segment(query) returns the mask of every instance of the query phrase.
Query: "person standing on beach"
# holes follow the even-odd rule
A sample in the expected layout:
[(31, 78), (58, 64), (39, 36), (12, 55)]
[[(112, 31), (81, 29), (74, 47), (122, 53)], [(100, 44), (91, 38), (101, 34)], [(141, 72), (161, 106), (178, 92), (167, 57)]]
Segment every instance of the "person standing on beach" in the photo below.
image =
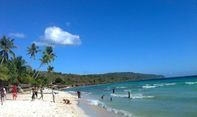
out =
[(5, 88), (3, 88), (4, 94), (4, 101), (6, 98), (7, 93)]
[(38, 98), (38, 87), (35, 87), (35, 97)]
[(54, 88), (52, 88), (52, 93), (53, 101), (55, 104), (55, 95)]
[(2, 86), (0, 86), (0, 95), (1, 101), (1, 105), (3, 105), (4, 97), (4, 91)]
[(41, 95), (39, 99), (42, 99), (43, 101), (43, 87), (40, 88), (40, 93)]
[(32, 98), (31, 96), (32, 100), (32, 102), (35, 98), (35, 89), (36, 88), (32, 87)]
[(12, 91), (13, 100), (16, 100), (17, 96), (17, 87), (18, 86), (14, 85), (13, 84)]
[(77, 91), (78, 98), (81, 98), (81, 92), (79, 91)]

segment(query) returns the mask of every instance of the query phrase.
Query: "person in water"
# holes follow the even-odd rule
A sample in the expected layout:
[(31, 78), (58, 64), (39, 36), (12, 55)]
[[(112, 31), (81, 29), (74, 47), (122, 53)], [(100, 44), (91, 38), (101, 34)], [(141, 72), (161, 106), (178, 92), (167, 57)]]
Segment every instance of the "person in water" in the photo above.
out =
[(130, 92), (128, 92), (128, 98), (130, 98)]
[(104, 95), (102, 95), (101, 97), (102, 101), (104, 99)]
[(112, 97), (110, 97), (110, 101), (112, 102)]
[(78, 98), (81, 98), (81, 92), (79, 91), (77, 91)]
[(112, 92), (115, 93), (115, 89), (114, 87)]

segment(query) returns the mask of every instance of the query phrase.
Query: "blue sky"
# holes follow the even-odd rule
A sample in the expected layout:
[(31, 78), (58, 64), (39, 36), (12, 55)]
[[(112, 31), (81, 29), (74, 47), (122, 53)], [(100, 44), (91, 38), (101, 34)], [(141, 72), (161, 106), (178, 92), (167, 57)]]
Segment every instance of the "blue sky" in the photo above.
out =
[[(53, 42), (56, 44), (54, 49), (57, 57), (53, 63), (55, 71), (59, 72), (83, 74), (130, 71), (134, 72), (162, 74), (167, 76), (188, 75), (197, 74), (197, 0), (0, 0), (0, 35), (8, 35), (15, 39), (17, 49), (13, 50), (17, 53), (15, 54), (23, 56), (35, 69), (39, 66), (39, 62), (32, 61), (26, 54), (27, 47), (33, 42), (35, 42), (41, 45)], [(45, 70), (45, 66), (41, 69)], [(52, 32), (55, 36), (51, 34)]]

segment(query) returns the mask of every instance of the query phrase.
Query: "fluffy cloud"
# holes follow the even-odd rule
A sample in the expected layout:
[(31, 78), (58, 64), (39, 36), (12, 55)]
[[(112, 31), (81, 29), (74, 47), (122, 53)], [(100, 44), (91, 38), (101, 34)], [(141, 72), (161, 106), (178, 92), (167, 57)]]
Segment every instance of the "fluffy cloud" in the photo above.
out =
[(61, 29), (61, 28), (54, 26), (52, 27), (48, 27), (46, 28), (43, 36), (41, 36), (42, 41), (47, 42), (49, 44), (53, 44), (68, 45), (80, 45), (81, 43), (81, 41), (79, 35), (75, 35)]
[(25, 38), (25, 35), (22, 33), (11, 33), (8, 35), (14, 38)]

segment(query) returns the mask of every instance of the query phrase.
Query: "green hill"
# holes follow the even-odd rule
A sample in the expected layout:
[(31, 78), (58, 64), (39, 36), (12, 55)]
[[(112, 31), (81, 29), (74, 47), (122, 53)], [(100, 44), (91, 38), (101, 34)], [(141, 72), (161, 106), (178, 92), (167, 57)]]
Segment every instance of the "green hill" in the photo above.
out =
[(60, 73), (55, 72), (51, 73), (46, 72), (42, 72), (41, 75), (41, 77), (46, 78), (51, 82), (54, 84), (58, 84), (71, 85), (76, 86), (87, 85), (91, 85), (107, 83), (119, 82), (130, 81), (140, 80), (157, 79), (164, 78), (164, 76), (163, 75), (147, 74), (138, 73), (128, 72), (117, 72), (113, 73), (99, 74), (91, 74), (85, 75), (69, 74), (65, 74), (60, 72)]

